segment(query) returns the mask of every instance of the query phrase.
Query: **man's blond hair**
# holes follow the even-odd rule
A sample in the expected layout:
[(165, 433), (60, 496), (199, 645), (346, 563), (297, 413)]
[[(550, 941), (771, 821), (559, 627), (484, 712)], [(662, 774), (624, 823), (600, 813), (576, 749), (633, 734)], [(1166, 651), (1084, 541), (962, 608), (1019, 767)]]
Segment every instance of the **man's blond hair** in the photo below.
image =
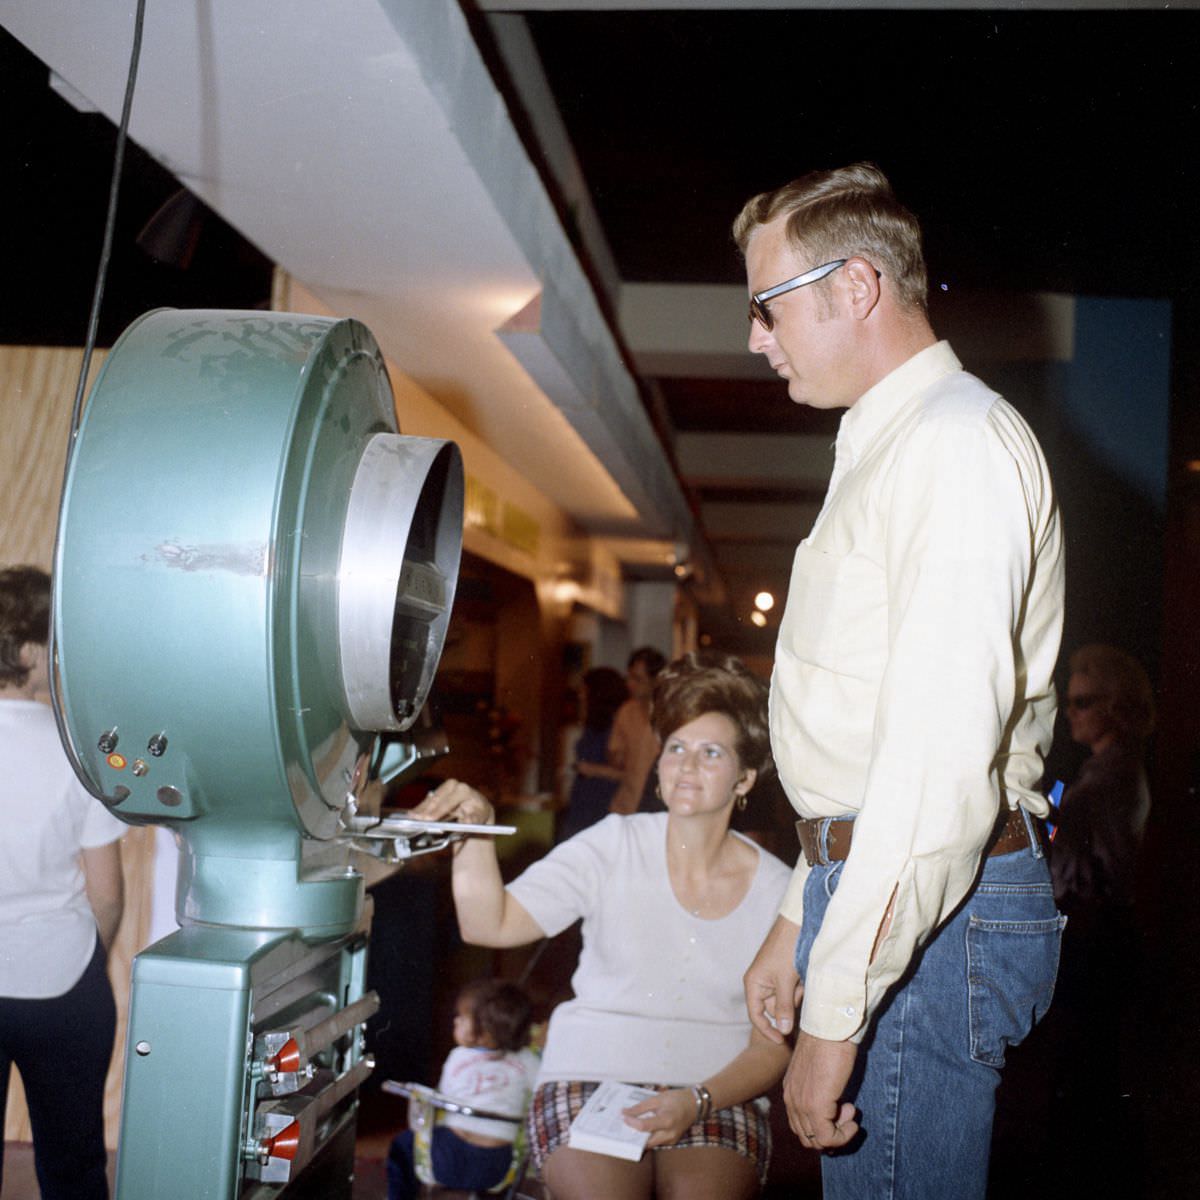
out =
[(733, 224), (733, 236), (744, 256), (753, 231), (783, 215), (789, 242), (816, 265), (839, 258), (862, 256), (889, 281), (900, 306), (926, 312), (928, 284), (919, 223), (913, 214), (899, 203), (885, 174), (873, 164), (864, 162), (841, 168), (811, 172), (778, 189), (759, 194), (748, 201)]

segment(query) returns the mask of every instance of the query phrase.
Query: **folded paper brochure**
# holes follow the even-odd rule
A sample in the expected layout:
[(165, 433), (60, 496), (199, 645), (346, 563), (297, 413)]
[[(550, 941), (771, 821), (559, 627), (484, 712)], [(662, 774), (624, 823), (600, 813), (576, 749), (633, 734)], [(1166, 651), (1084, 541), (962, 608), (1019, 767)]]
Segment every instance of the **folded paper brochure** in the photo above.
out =
[(623, 1110), (657, 1094), (654, 1090), (630, 1084), (612, 1081), (603, 1081), (582, 1108), (570, 1127), (568, 1141), (570, 1147), (636, 1161), (640, 1159), (649, 1136), (649, 1131), (640, 1131), (626, 1124), (622, 1114)]

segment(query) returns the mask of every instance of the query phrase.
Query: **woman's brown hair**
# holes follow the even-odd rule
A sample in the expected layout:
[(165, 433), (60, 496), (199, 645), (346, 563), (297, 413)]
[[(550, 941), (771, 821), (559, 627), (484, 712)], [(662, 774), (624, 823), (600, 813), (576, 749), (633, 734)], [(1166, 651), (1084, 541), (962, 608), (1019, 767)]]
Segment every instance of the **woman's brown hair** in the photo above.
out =
[(711, 653), (690, 653), (666, 665), (655, 679), (651, 718), (653, 727), (662, 742), (684, 725), (708, 713), (717, 712), (727, 717), (737, 729), (736, 750), (741, 768), (757, 771), (760, 780), (772, 767), (767, 701), (768, 687), (736, 657)]

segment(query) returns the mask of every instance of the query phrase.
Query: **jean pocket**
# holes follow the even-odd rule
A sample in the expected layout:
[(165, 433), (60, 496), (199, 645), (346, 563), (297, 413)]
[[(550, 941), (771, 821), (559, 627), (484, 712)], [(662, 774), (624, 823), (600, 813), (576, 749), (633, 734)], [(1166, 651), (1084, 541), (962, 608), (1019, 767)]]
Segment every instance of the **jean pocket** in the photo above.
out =
[(803, 896), (803, 921), (794, 952), (794, 966), (802, 980), (806, 977), (809, 954), (822, 925), (829, 901), (836, 890), (839, 879), (845, 864), (840, 860), (827, 866), (819, 866), (812, 868), (806, 881)]
[(973, 1060), (997, 1068), (1003, 1065), (1007, 1046), (1019, 1044), (1048, 1010), (1053, 993), (1065, 918), (1058, 915), (1047, 919), (1019, 921), (985, 920), (972, 916), (967, 931), (967, 964), (969, 993), (970, 1053)]

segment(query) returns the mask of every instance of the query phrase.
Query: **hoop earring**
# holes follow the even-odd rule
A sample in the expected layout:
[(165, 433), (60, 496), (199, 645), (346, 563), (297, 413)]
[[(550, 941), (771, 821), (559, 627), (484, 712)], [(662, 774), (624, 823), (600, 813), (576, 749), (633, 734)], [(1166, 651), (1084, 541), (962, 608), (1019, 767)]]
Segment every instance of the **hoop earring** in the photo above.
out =
[(745, 792), (736, 797), (735, 805), (738, 811), (744, 811), (748, 804), (748, 796)]

